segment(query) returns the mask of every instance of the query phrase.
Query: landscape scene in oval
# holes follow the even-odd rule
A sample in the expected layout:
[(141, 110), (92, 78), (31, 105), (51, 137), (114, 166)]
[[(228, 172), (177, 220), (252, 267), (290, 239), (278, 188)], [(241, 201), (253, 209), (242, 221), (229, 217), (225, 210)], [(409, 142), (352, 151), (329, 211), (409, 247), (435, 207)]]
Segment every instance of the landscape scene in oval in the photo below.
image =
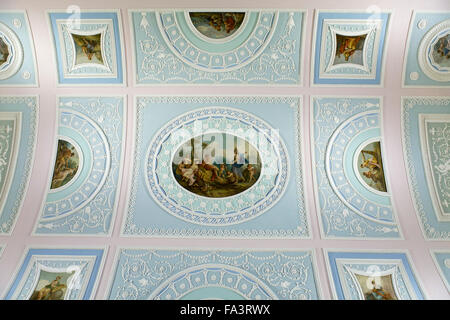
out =
[(243, 21), (245, 16), (245, 12), (190, 12), (189, 15), (193, 25), (200, 33), (209, 38), (216, 39), (223, 39), (232, 35), (239, 29)]
[(184, 143), (176, 150), (172, 163), (172, 168), (175, 179), (182, 187), (189, 191), (199, 195), (214, 198), (220, 198), (232, 196), (243, 192), (255, 184), (260, 176), (262, 167), (260, 156), (258, 150), (247, 141), (238, 137), (229, 134), (221, 133), (216, 134), (207, 134), (192, 138)]

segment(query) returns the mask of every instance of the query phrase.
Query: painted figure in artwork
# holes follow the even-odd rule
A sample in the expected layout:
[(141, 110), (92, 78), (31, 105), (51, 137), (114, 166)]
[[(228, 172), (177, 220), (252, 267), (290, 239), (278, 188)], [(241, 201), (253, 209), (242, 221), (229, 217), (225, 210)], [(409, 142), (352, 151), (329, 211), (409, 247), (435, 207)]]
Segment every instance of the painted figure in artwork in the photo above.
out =
[(366, 35), (351, 36), (345, 36), (336, 34), (336, 41), (337, 45), (334, 64), (346, 63), (350, 63), (363, 65), (363, 59), (362, 55), (363, 51), (364, 43)]
[(29, 299), (30, 300), (64, 300), (67, 290), (68, 286), (68, 282), (75, 273), (75, 271), (70, 272), (62, 272), (58, 273), (41, 270), (40, 272), (38, 281), (34, 290)]
[(383, 289), (381, 285), (377, 285), (375, 282), (375, 280), (372, 280), (372, 285), (373, 287), (371, 292), (366, 294), (365, 299), (368, 300), (394, 300), (390, 294)]
[(59, 140), (58, 145), (57, 154), (55, 162), (54, 169), (51, 186), (51, 189), (55, 189), (60, 187), (64, 185), (70, 181), (75, 175), (78, 170), (79, 164), (79, 157), (78, 153), (73, 145), (68, 142), (63, 140)]
[(245, 13), (241, 12), (190, 12), (189, 14), (192, 22), (195, 28), (201, 33), (206, 36), (210, 38), (216, 39), (220, 39), (225, 38), (234, 33), (241, 25), (244, 19)]
[[(207, 135), (191, 139), (179, 148), (175, 153), (183, 155), (179, 163), (172, 162), (174, 176), (177, 182), (184, 188), (196, 194), (208, 197), (225, 197), (240, 193), (246, 190), (256, 183), (261, 173), (261, 163), (258, 151), (247, 142), (236, 137), (226, 134), (220, 134), (223, 138), (218, 142)], [(201, 158), (194, 156), (199, 153), (194, 152), (193, 145), (198, 145), (201, 149)], [(189, 149), (189, 154), (182, 154), (183, 147)], [(255, 155), (253, 164), (249, 154)], [(225, 139), (230, 139), (232, 143), (227, 144)], [(238, 148), (243, 148), (244, 152), (240, 152)]]
[(359, 172), (364, 181), (371, 187), (379, 191), (387, 192), (381, 155), (381, 147), (379, 141), (369, 144), (362, 149), (359, 155), (358, 161), (359, 165)]
[(446, 57), (448, 60), (450, 57), (450, 41), (447, 36), (439, 39), (438, 43), (438, 47), (437, 51), (442, 57)]
[(75, 44), (76, 53), (76, 60), (75, 64), (92, 63), (103, 64), (103, 61), (101, 45), (101, 34), (91, 35), (81, 35), (71, 34)]
[(360, 297), (365, 300), (398, 300), (392, 280), (392, 276), (391, 274), (376, 276), (371, 276), (355, 273), (356, 279), (361, 291), (362, 296)]
[(447, 35), (442, 36), (432, 45), (430, 55), (431, 53), (431, 62), (434, 67), (440, 70), (444, 70), (447, 72), (450, 68), (450, 33), (445, 34)]
[(57, 291), (62, 292), (61, 289), (68, 287), (64, 284), (60, 284), (61, 276), (57, 276), (51, 283), (45, 286), (41, 289), (38, 292), (35, 300), (54, 300), (51, 298), (55, 296), (59, 296), (60, 295), (55, 293), (59, 292)]
[(10, 54), (8, 46), (6, 42), (0, 36), (0, 67), (7, 61)]

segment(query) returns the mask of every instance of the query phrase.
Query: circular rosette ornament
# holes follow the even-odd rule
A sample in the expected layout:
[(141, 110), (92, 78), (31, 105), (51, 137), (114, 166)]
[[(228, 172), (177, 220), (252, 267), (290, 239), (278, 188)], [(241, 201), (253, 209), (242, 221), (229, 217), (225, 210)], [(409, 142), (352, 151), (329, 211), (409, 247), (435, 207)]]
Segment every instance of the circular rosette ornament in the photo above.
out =
[(236, 224), (253, 219), (270, 209), (282, 197), (289, 180), (289, 165), (286, 147), (275, 130), (263, 121), (248, 113), (237, 109), (218, 107), (208, 107), (189, 112), (172, 120), (156, 134), (148, 148), (145, 172), (148, 191), (156, 202), (169, 213), (180, 219), (192, 223), (208, 226), (224, 226)]

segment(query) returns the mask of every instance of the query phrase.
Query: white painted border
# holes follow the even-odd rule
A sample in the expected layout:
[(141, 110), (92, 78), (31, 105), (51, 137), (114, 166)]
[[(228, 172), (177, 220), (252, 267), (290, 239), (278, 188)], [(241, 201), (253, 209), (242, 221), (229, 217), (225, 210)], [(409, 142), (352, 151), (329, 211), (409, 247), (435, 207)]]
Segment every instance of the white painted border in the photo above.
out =
[(34, 68), (33, 70), (35, 77), (35, 82), (30, 84), (0, 84), (0, 87), (31, 87), (35, 88), (39, 87), (39, 78), (38, 67), (36, 57), (36, 49), (34, 41), (33, 34), (31, 31), (30, 25), (28, 17), (26, 10), (1, 10), (1, 12), (10, 13), (21, 13), (24, 15), (24, 19), (29, 37), (30, 42), (31, 54), (33, 61)]
[[(31, 158), (28, 163), (30, 167), (28, 172), (25, 171), (24, 182), (25, 182), (23, 187), (22, 196), (20, 200), (20, 204), (17, 206), (17, 210), (16, 215), (12, 224), (9, 232), (0, 235), (11, 235), (13, 231), (18, 220), (18, 218), (21, 213), (26, 195), (27, 195), (33, 169), (35, 164), (36, 150), (37, 140), (39, 129), (39, 118), (40, 108), (39, 99), (39, 95), (0, 95), (0, 98), (13, 98), (17, 97), (34, 99), (35, 103), (35, 111), (36, 116), (33, 124), (33, 119), (30, 119), (30, 129), (34, 126), (35, 130), (34, 130), (32, 139), (33, 141), (33, 145), (30, 149)], [(23, 143), (29, 143), (27, 141)], [(33, 111), (30, 112), (33, 113)]]
[(211, 251), (218, 252), (250, 252), (248, 253), (257, 252), (297, 252), (306, 254), (310, 254), (311, 258), (312, 274), (316, 288), (316, 292), (319, 300), (323, 299), (323, 291), (318, 274), (317, 256), (315, 250), (311, 248), (286, 248), (282, 249), (278, 248), (232, 248), (226, 247), (222, 248), (202, 247), (174, 247), (152, 246), (147, 247), (139, 246), (117, 246), (114, 258), (113, 257), (112, 267), (108, 276), (106, 289), (104, 295), (103, 300), (108, 300), (111, 294), (116, 274), (118, 270), (118, 263), (123, 250), (139, 250), (154, 251), (158, 250), (169, 251), (176, 251), (180, 252), (185, 251), (194, 251), (207, 252)]
[[(122, 64), (122, 83), (80, 83), (82, 84), (74, 83), (67, 83), (65, 84), (60, 82), (59, 75), (57, 55), (55, 41), (50, 17), (50, 13), (68, 13), (63, 9), (51, 9), (44, 12), (46, 18), (50, 37), (53, 49), (53, 60), (55, 65), (56, 83), (56, 88), (71, 87), (127, 87), (127, 67), (126, 69), (127, 61), (125, 58), (125, 54), (124, 47), (125, 49), (122, 24), (121, 9), (86, 9), (80, 10), (80, 13), (86, 12), (109, 13), (116, 13), (117, 15), (120, 44)], [(118, 72), (118, 68), (116, 71)]]
[(21, 42), (15, 32), (11, 29), (4, 23), (0, 22), (0, 30), (6, 37), (10, 41), (13, 48), (16, 54), (12, 56), (12, 60), (10, 66), (5, 70), (0, 73), (0, 80), (6, 80), (13, 76), (17, 74), (20, 69), (21, 69), (24, 57), (24, 50)]
[(428, 137), (429, 137), (428, 132), (426, 127), (426, 123), (429, 119), (433, 122), (448, 123), (450, 124), (450, 114), (426, 114), (422, 113), (418, 115), (419, 125), (419, 133), (420, 147), (422, 158), (423, 165), (425, 169), (426, 182), (436, 217), (439, 222), (450, 222), (450, 213), (444, 213), (442, 207), (441, 200), (437, 194), (437, 186), (435, 177), (432, 171), (432, 167), (429, 142)]
[[(382, 20), (372, 20), (375, 22), (370, 25), (366, 22), (371, 20), (354, 20), (350, 22), (348, 20), (334, 19), (324, 19), (324, 24), (321, 37), (322, 40), (321, 47), (325, 47), (326, 43), (326, 36), (329, 27), (331, 34), (332, 55), (327, 65), (325, 65), (325, 50), (320, 51), (320, 56), (319, 77), (325, 79), (352, 79), (356, 76), (360, 79), (375, 79), (376, 75), (377, 63), (379, 47), (381, 26)], [(363, 65), (353, 64), (355, 63), (341, 64), (334, 65), (334, 59), (337, 48), (336, 36), (338, 34), (342, 36), (353, 36), (366, 35), (366, 40), (373, 33), (375, 33), (374, 38), (374, 42), (372, 58), (372, 72), (368, 67), (367, 54), (363, 54)], [(365, 31), (353, 32), (348, 31), (344, 32), (336, 29), (332, 24), (356, 24), (354, 25), (366, 24), (368, 27)], [(364, 75), (352, 74), (328, 74), (329, 71), (342, 69), (343, 68), (352, 68), (359, 69), (368, 73)], [(362, 52), (366, 53), (369, 42), (365, 41)]]
[[(222, 94), (204, 94), (182, 95), (139, 94), (134, 95), (134, 106), (136, 106), (138, 98), (142, 98), (187, 97), (193, 98), (198, 97), (209, 97), (213, 98), (222, 97), (234, 97), (238, 98), (255, 97), (274, 98), (272, 97), (285, 98), (297, 98), (299, 102), (297, 106), (297, 112), (303, 121), (304, 100), (302, 95), (287, 94), (285, 95), (274, 95)], [(304, 166), (305, 161), (301, 156), (301, 165), (303, 165), (302, 175), (302, 183), (304, 198), (305, 221), (308, 229), (308, 236), (282, 237), (274, 237), (268, 238), (259, 236), (250, 238), (240, 237), (234, 237), (230, 239), (243, 239), (260, 240), (264, 239), (275, 240), (284, 240), (295, 239), (308, 240), (312, 239), (311, 219), (310, 220), (306, 194), (306, 179), (304, 175), (306, 171)], [(126, 199), (120, 232), (120, 237), (125, 238), (164, 238), (173, 238), (169, 235), (148, 236), (150, 235), (132, 235), (124, 234), (125, 227), (128, 217), (128, 210), (131, 198), (131, 191), (133, 183), (132, 179), (128, 179)], [(133, 138), (131, 150), (132, 159), (135, 159), (136, 145), (135, 139), (137, 131), (136, 129), (137, 125), (137, 108), (133, 107), (133, 119), (132, 134)], [(184, 237), (188, 239), (228, 239), (230, 238), (216, 237), (208, 237), (186, 236)], [(132, 161), (129, 172), (135, 173), (134, 172), (136, 165), (135, 161)], [(299, 179), (296, 174), (295, 185), (297, 197), (299, 187), (298, 183)], [(296, 123), (303, 128), (304, 123), (297, 120)], [(294, 134), (300, 135), (297, 128), (294, 128)], [(297, 138), (303, 145), (303, 136)], [(297, 209), (297, 217), (301, 217), (299, 212)], [(301, 150), (304, 151), (304, 147), (302, 146)], [(297, 163), (300, 159), (295, 159)], [(297, 146), (293, 147), (298, 150)]]
[(438, 253), (445, 253), (450, 254), (450, 248), (448, 249), (430, 249), (429, 252), (432, 258), (436, 268), (437, 269), (439, 274), (449, 293), (450, 293), (450, 283), (445, 276), (436, 258), (435, 254)]
[[(406, 106), (405, 105), (405, 100), (410, 98), (417, 99), (450, 99), (448, 96), (403, 96), (402, 94), (401, 99), (400, 109), (401, 121), (401, 129), (402, 151), (404, 160), (405, 168), (407, 171), (409, 166), (410, 161), (407, 156), (406, 137), (407, 132), (405, 130), (405, 114), (404, 116)], [(418, 223), (422, 232), (425, 241), (444, 241), (449, 239), (441, 238), (430, 238), (425, 231), (422, 219), (419, 212), (418, 204), (419, 200), (415, 197), (413, 187), (412, 189), (413, 181), (411, 175), (406, 171), (406, 174), (408, 182), (408, 187), (409, 191), (415, 211)]]
[[(288, 150), (282, 137), (278, 134), (272, 139), (271, 134), (267, 134), (261, 130), (258, 130), (264, 135), (265, 139), (270, 141), (271, 148), (277, 157), (278, 176), (283, 165), (280, 156), (280, 150), (283, 150), (286, 155), (286, 169), (287, 181), (281, 182), (278, 178), (278, 183), (270, 191), (270, 196), (273, 196), (276, 186), (284, 183), (281, 190), (278, 194), (277, 198), (273, 201), (265, 208), (245, 219), (234, 222), (221, 224), (201, 223), (190, 220), (181, 215), (177, 215), (170, 211), (166, 207), (161, 205), (161, 203), (153, 192), (147, 174), (145, 177), (145, 184), (148, 192), (158, 206), (171, 215), (188, 223), (201, 226), (220, 227), (229, 227), (247, 222), (257, 218), (275, 206), (283, 197), (288, 185), (292, 170), (290, 160), (288, 156)], [(196, 108), (180, 114), (163, 125), (153, 136), (150, 141), (145, 152), (143, 152), (144, 159), (155, 159), (154, 155), (149, 155), (151, 147), (155, 144), (156, 139), (162, 132), (166, 131), (168, 125), (178, 121), (182, 118), (194, 113), (204, 110), (217, 108), (226, 109), (244, 114), (253, 120), (256, 120), (271, 129), (277, 130), (264, 120), (250, 112), (239, 108), (227, 106), (208, 105)], [(257, 182), (251, 187), (233, 196), (226, 198), (231, 200), (239, 195), (242, 197), (252, 189), (256, 188)], [(232, 134), (227, 128), (222, 133), (235, 136), (245, 141), (249, 142), (245, 137), (237, 132)], [(202, 214), (198, 215), (190, 209), (190, 214), (201, 217), (207, 217), (215, 216), (214, 212), (210, 212), (205, 215)], [(166, 199), (172, 206), (177, 207), (170, 198), (164, 195)], [(194, 194), (195, 197), (213, 199), (209, 197), (201, 196), (187, 190), (190, 193)], [(242, 216), (243, 212), (229, 216), (236, 217)], [(253, 204), (250, 210), (255, 209), (258, 205)], [(261, 176), (264, 174), (266, 169), (262, 168), (261, 172)], [(158, 186), (158, 192), (161, 193), (160, 189), (165, 190)], [(142, 168), (144, 172), (148, 172), (146, 168)], [(223, 218), (227, 217), (227, 214), (222, 214)], [(178, 146), (171, 150), (176, 150), (180, 147)], [(238, 117), (233, 120), (239, 122)], [(208, 134), (208, 129), (207, 131), (201, 135)], [(261, 159), (263, 165), (266, 161)], [(260, 153), (259, 149), (253, 147)], [(221, 199), (215, 199), (217, 202)], [(157, 177), (156, 171), (154, 176)], [(133, 170), (133, 178), (135, 173)], [(268, 197), (267, 193), (264, 197)], [(295, 132), (298, 129), (294, 128)], [(182, 124), (185, 125), (186, 121)], [(252, 123), (250, 126), (254, 126)], [(258, 199), (258, 202), (262, 199)]]
[[(383, 254), (395, 253), (399, 254), (403, 253), (405, 255), (412, 273), (416, 281), (417, 286), (421, 292), (426, 301), (428, 296), (429, 296), (422, 286), (422, 282), (413, 263), (410, 253), (408, 249), (368, 249), (370, 248), (362, 249), (351, 249), (345, 248), (341, 249), (331, 248), (327, 248), (323, 247), (322, 250), (325, 259), (328, 281), (331, 287), (332, 295), (332, 300), (338, 300), (335, 287), (334, 280), (331, 269), (331, 266), (328, 253), (334, 252), (349, 253), (367, 253), (372, 254), (376, 253)], [(410, 281), (409, 276), (406, 280)]]
[[(125, 175), (123, 168), (124, 164), (125, 150), (124, 148), (126, 143), (127, 134), (127, 112), (128, 106), (127, 95), (107, 95), (95, 96), (88, 94), (83, 95), (56, 95), (56, 118), (53, 136), (57, 138), (58, 134), (60, 105), (60, 98), (97, 98), (112, 97), (121, 98), (123, 102), (123, 113), (122, 134), (121, 155), (120, 160), (116, 193), (114, 205), (112, 209), (111, 223), (110, 228), (107, 234), (88, 234), (48, 233), (44, 234), (36, 233), (46, 201), (47, 195), (47, 191), (45, 191), (39, 211), (35, 218), (33, 230), (31, 234), (33, 236), (43, 237), (50, 236), (81, 237), (99, 237), (112, 236), (115, 222), (117, 215), (119, 199), (121, 194), (123, 176)], [(45, 190), (50, 190), (51, 180), (53, 173), (51, 164), (47, 174), (48, 178)], [(57, 139), (53, 138), (53, 144), (52, 151), (56, 158), (57, 143)]]
[[(0, 112), (0, 120), (14, 120), (14, 129), (12, 137), (11, 155), (10, 156), (9, 163), (7, 163), (4, 185), (0, 187), (0, 216), (2, 215), (4, 207), (8, 198), (9, 193), (11, 185), (14, 179), (16, 168), (18, 156), (18, 152), (20, 148), (20, 142), (22, 134), (22, 112)], [(4, 114), (6, 118), (2, 118), (2, 114)]]
[(409, 54), (410, 42), (415, 20), (417, 13), (431, 13), (429, 14), (438, 13), (442, 14), (449, 13), (450, 15), (450, 11), (423, 10), (413, 10), (413, 12), (410, 20), (410, 24), (408, 30), (408, 35), (405, 47), (404, 46), (403, 55), (404, 55), (403, 64), (401, 84), (401, 89), (410, 88), (434, 88), (438, 89), (439, 88), (449, 88), (449, 86), (429, 85), (405, 85), (406, 75), (407, 59)]
[[(407, 289), (408, 293), (413, 300), (417, 300), (417, 297), (411, 285), (405, 269), (403, 265), (399, 259), (358, 259), (344, 258), (336, 259), (336, 263), (338, 271), (339, 276), (339, 280), (344, 279), (344, 268), (349, 272), (357, 290), (359, 298), (363, 297), (362, 289), (358, 282), (355, 278), (355, 274), (368, 275), (368, 271), (363, 271), (352, 269), (346, 265), (351, 263), (363, 265), (382, 264), (393, 264), (400, 269), (400, 273)], [(397, 298), (401, 301), (401, 298), (397, 291), (399, 291), (395, 284), (398, 276), (394, 268), (388, 270), (380, 272), (380, 276), (388, 275), (392, 275), (392, 285)], [(348, 287), (347, 282), (340, 281), (342, 288), (344, 296), (346, 299), (350, 297), (350, 291)]]
[(380, 84), (314, 84), (314, 78), (315, 68), (314, 70), (315, 59), (316, 45), (315, 47), (317, 32), (318, 16), (320, 12), (351, 13), (371, 13), (369, 12), (364, 12), (361, 10), (327, 9), (314, 9), (315, 11), (313, 25), (313, 36), (311, 41), (312, 43), (310, 57), (311, 55), (310, 68), (310, 82), (309, 84), (311, 88), (329, 87), (347, 87), (370, 88), (384, 88), (384, 77), (386, 60), (387, 60), (386, 56), (387, 48), (390, 36), (390, 28), (391, 22), (394, 16), (394, 10), (383, 10), (378, 13), (385, 13), (390, 14), (386, 24), (386, 33), (384, 41), (380, 71)]
[[(54, 249), (71, 250), (75, 249), (86, 250), (103, 250), (102, 258), (99, 265), (98, 272), (96, 279), (92, 287), (92, 293), (88, 298), (90, 299), (94, 297), (97, 291), (99, 283), (101, 278), (108, 253), (109, 249), (109, 245), (99, 246), (85, 246), (71, 245), (70, 247), (59, 245), (25, 245), (21, 257), (16, 265), (15, 270), (11, 276), (9, 281), (0, 296), (3, 300), (10, 290), (16, 279), (25, 261), (26, 257), (28, 253), (31, 249), (46, 249), (50, 250)], [(73, 255), (74, 259), (79, 256)], [(54, 257), (59, 257), (55, 255)], [(16, 294), (16, 292), (13, 293)]]
[[(31, 291), (26, 294), (26, 300), (29, 300), (33, 293), (38, 283), (40, 276), (41, 271), (51, 272), (58, 273), (67, 273), (66, 268), (57, 268), (45, 266), (37, 262), (37, 258), (46, 259), (46, 261), (60, 261), (69, 260), (67, 256), (62, 256), (61, 255), (59, 259), (55, 259), (51, 256), (41, 255), (43, 256), (31, 256), (30, 260), (18, 285), (18, 290), (16, 290), (12, 296), (12, 300), (17, 300), (17, 298), (24, 285), (27, 281), (33, 266), (36, 263), (37, 272), (34, 277)], [(88, 276), (87, 279), (84, 279), (82, 287), (79, 294), (76, 298), (76, 300), (80, 300), (83, 292), (82, 290), (85, 290), (87, 285), (89, 281)], [(86, 266), (87, 265), (89, 274), (91, 274), (93, 265), (89, 262), (83, 265)], [(67, 289), (63, 300), (71, 294), (71, 290)], [(77, 256), (79, 258), (89, 258), (86, 256)], [(68, 278), (67, 282), (75, 275), (73, 275)], [(91, 255), (89, 260), (93, 260)]]
[[(321, 239), (330, 240), (355, 240), (359, 241), (370, 240), (383, 240), (392, 241), (405, 240), (403, 234), (399, 220), (394, 199), (391, 195), (391, 204), (393, 212), (393, 216), (398, 230), (399, 238), (358, 237), (344, 237), (326, 236), (324, 233), (324, 228), (322, 218), (322, 213), (321, 213), (318, 188), (317, 173), (315, 167), (316, 160), (315, 153), (314, 121), (314, 100), (322, 98), (360, 98), (379, 99), (380, 103), (379, 113), (380, 111), (380, 129), (381, 133), (380, 142), (382, 155), (385, 154), (384, 139), (383, 110), (384, 109), (383, 102), (384, 101), (382, 96), (350, 96), (328, 95), (310, 95), (310, 149), (312, 169), (313, 189), (315, 205), (315, 209), (319, 226), (320, 236)], [(392, 194), (388, 177), (390, 176), (386, 166), (384, 166), (385, 175), (385, 179), (387, 186), (388, 194), (392, 195)], [(384, 157), (383, 159), (384, 163), (386, 163)]]
[[(308, 17), (306, 9), (292, 9), (286, 8), (280, 9), (258, 8), (239, 8), (239, 10), (249, 11), (250, 10), (257, 10), (260, 12), (264, 12), (278, 10), (278, 12), (287, 12), (291, 11), (302, 14), (301, 36), (298, 66), (299, 71), (297, 83), (288, 84), (278, 83), (267, 83), (263, 84), (253, 83), (242, 83), (238, 84), (234, 83), (216, 83), (212, 84), (202, 83), (155, 83), (153, 84), (137, 83), (137, 67), (134, 28), (132, 14), (136, 12), (140, 12), (144, 11), (149, 12), (153, 12), (167, 10), (192, 10), (188, 8), (162, 8), (154, 9), (144, 8), (142, 9), (128, 9), (128, 19), (130, 31), (131, 51), (133, 87), (155, 87), (155, 88), (163, 86), (170, 87), (180, 86), (193, 87), (231, 87), (235, 86), (244, 87), (261, 87), (268, 86), (292, 88), (299, 88), (304, 86), (303, 79), (305, 74), (304, 69), (304, 62), (306, 38), (306, 22)], [(203, 11), (208, 10), (214, 10), (212, 9), (199, 9), (195, 8), (195, 10), (199, 10)], [(231, 10), (236, 10), (236, 8), (232, 9), (220, 9), (220, 11)]]

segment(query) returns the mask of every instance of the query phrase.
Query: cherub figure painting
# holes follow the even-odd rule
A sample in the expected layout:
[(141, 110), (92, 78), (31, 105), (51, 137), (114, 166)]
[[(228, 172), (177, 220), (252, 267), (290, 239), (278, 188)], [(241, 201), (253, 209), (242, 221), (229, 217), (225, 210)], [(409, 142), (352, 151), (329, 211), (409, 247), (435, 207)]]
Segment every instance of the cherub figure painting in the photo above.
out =
[(75, 59), (75, 65), (82, 64), (91, 63), (104, 65), (102, 54), (101, 43), (101, 34), (89, 35), (81, 35), (71, 34), (74, 41), (76, 58)]

